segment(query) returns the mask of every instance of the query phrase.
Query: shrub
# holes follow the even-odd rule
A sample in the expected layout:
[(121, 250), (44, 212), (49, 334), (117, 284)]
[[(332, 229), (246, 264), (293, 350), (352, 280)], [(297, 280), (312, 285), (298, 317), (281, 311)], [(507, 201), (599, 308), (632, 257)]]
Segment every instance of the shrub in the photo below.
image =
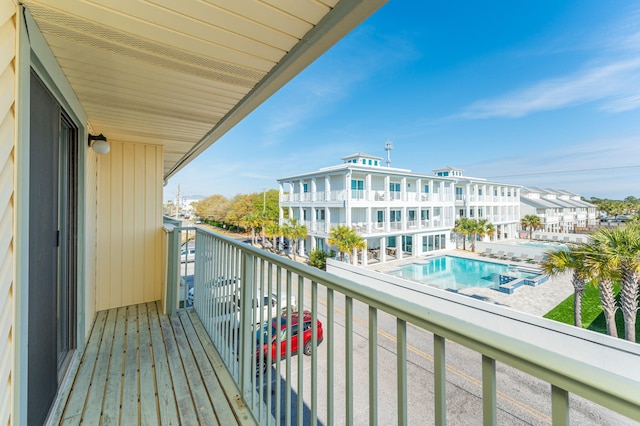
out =
[(334, 252), (328, 253), (318, 248), (314, 248), (309, 253), (309, 264), (319, 269), (326, 270), (326, 259), (333, 256)]

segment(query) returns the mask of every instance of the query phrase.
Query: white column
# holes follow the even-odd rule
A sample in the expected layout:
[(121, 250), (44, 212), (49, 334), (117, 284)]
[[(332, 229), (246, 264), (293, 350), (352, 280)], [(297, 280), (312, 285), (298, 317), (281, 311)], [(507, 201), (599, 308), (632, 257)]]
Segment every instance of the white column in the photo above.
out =
[(330, 208), (326, 207), (325, 210), (325, 233), (329, 234), (328, 233), (330, 232), (331, 224), (331, 215)]
[(313, 177), (311, 183), (311, 201), (316, 201), (316, 192), (317, 190), (316, 177)]
[(380, 262), (382, 263), (386, 262), (386, 237), (381, 237), (380, 240)]
[(373, 217), (372, 219), (371, 212), (371, 208), (370, 206), (366, 208), (366, 231), (367, 233), (371, 233), (372, 229)]
[(366, 175), (365, 180), (365, 187), (364, 189), (367, 195), (366, 194), (365, 200), (369, 201), (373, 201), (375, 199), (374, 195), (372, 191), (371, 182), (371, 175), (370, 173)]
[(331, 189), (330, 180), (329, 176), (325, 176), (325, 201), (329, 201), (330, 199), (330, 193)]

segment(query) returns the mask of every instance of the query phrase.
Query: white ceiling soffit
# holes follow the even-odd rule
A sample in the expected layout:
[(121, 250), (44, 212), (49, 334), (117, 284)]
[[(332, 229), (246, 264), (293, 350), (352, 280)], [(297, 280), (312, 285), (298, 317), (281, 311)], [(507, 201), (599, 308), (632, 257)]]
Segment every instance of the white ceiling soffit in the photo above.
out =
[(164, 145), (164, 175), (165, 181), (196, 157), (307, 66), (384, 4), (385, 0), (62, 0), (23, 0), (47, 41), (86, 112), (93, 132), (105, 134), (110, 140)]

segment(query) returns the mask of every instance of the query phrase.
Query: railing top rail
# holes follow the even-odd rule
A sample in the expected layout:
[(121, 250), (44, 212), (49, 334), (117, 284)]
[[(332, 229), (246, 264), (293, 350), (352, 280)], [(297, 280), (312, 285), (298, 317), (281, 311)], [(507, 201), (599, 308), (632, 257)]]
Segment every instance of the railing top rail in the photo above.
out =
[[(611, 408), (640, 421), (640, 381), (633, 380), (602, 368), (595, 367), (580, 360), (533, 344), (524, 339), (517, 338), (499, 331), (500, 327), (496, 322), (488, 326), (472, 323), (464, 319), (433, 309), (396, 295), (293, 261), (202, 228), (196, 228), (197, 232), (210, 235), (224, 241), (234, 247), (268, 261), (275, 265), (333, 289), (355, 299), (469, 348), (576, 394), (584, 396), (604, 406)], [(609, 350), (627, 353), (640, 358), (640, 350), (625, 342), (612, 341)], [(447, 293), (440, 298), (444, 300), (460, 299), (460, 305), (469, 305), (462, 296)], [(505, 309), (505, 320), (508, 315)]]

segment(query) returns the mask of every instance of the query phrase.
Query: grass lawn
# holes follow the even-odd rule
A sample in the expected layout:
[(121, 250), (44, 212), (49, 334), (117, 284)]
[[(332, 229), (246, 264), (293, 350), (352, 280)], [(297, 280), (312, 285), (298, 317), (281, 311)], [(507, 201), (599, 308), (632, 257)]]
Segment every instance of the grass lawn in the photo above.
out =
[[(607, 334), (605, 318), (599, 300), (599, 293), (597, 288), (592, 285), (587, 285), (583, 297), (583, 306), (582, 310), (583, 318), (583, 327), (590, 330), (605, 334)], [(546, 318), (573, 325), (573, 310), (574, 296), (571, 295), (544, 316)], [(622, 313), (619, 308), (616, 314), (616, 325), (619, 337), (624, 339), (624, 322)], [(636, 321), (636, 342), (640, 342), (640, 321)], [(615, 284), (614, 287), (617, 299), (620, 288), (619, 284)]]

